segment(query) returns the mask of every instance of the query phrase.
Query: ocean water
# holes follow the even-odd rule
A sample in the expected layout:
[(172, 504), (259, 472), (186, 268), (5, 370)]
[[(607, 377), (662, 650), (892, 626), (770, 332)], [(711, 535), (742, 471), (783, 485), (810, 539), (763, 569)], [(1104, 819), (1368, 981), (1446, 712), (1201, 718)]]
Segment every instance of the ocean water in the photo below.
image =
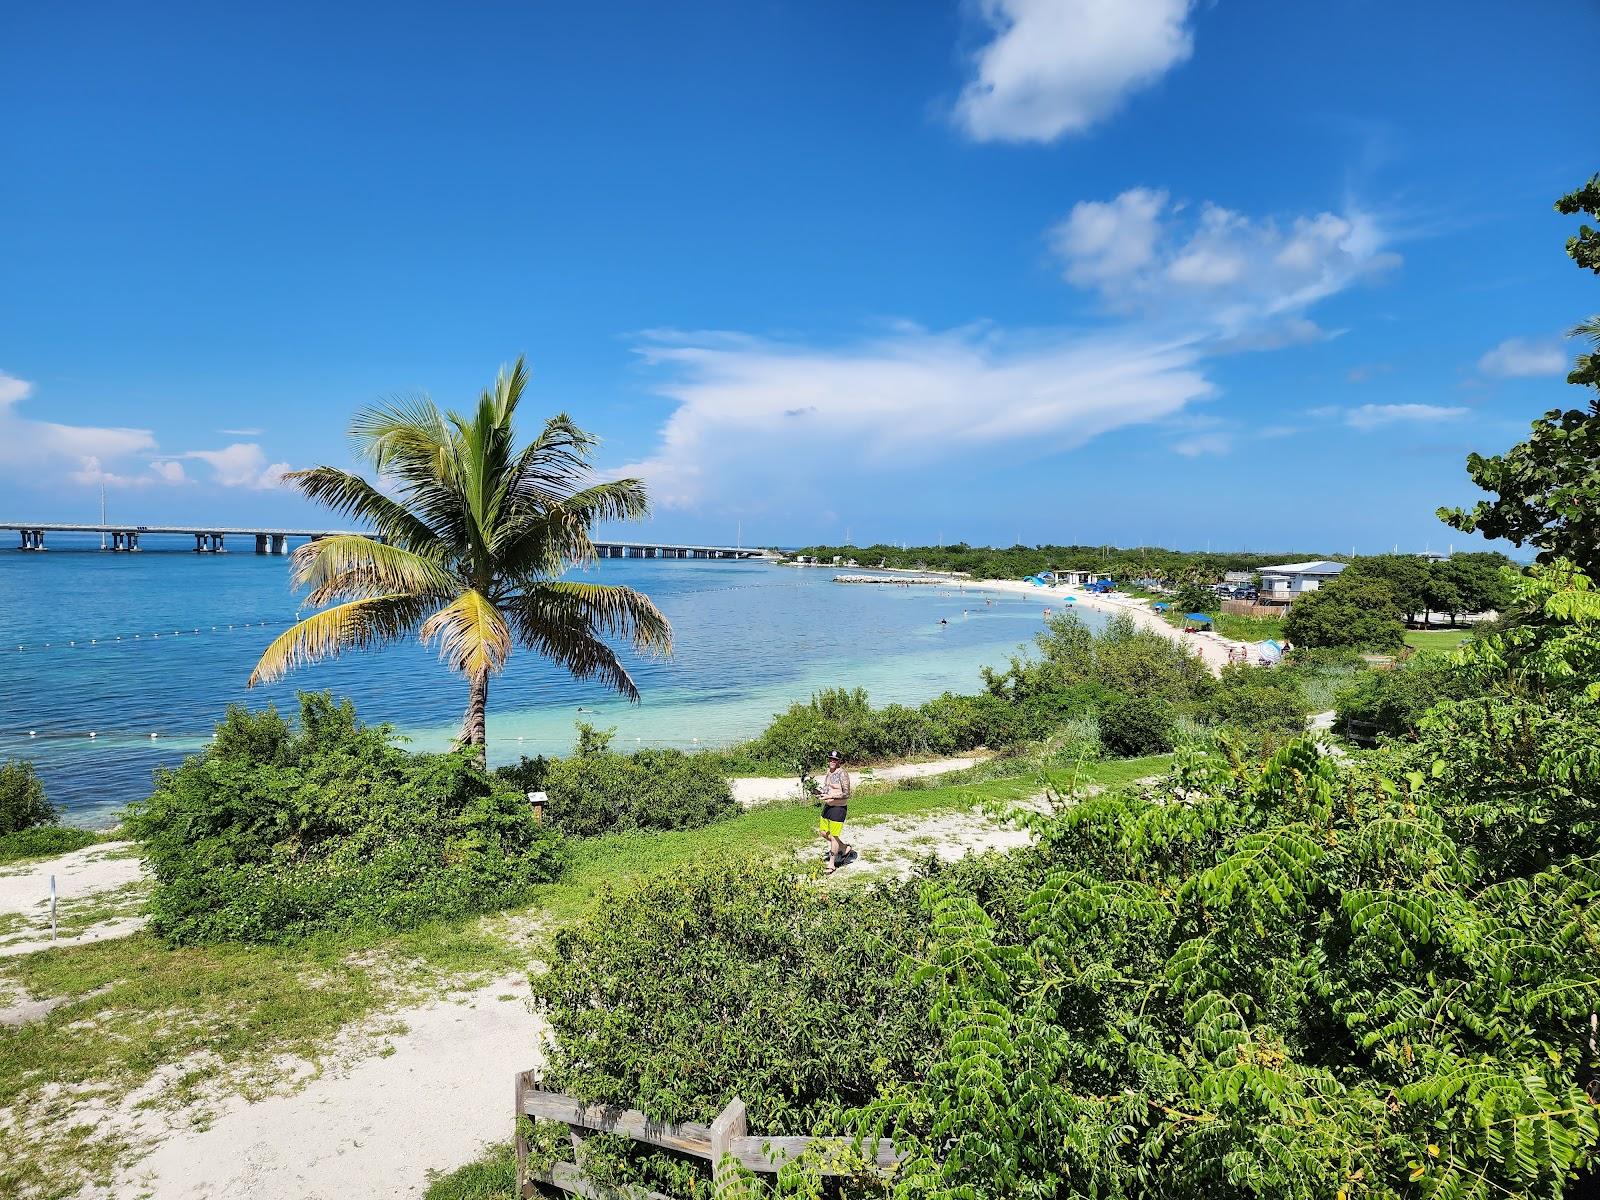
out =
[[(287, 559), (248, 552), (198, 556), (176, 539), (145, 538), (149, 547), (137, 555), (100, 553), (97, 538), (52, 535), (45, 554), (0, 549), (0, 756), (34, 760), (51, 798), (74, 824), (105, 825), (126, 802), (148, 795), (153, 771), (201, 747), (230, 703), (295, 711), (297, 690), (327, 690), (353, 700), (363, 721), (389, 723), (417, 749), (444, 749), (458, 731), (467, 685), (416, 644), (354, 654), (291, 673), (283, 682), (251, 690), (245, 683), (262, 649), (295, 619), (299, 600), (290, 590)], [(980, 665), (1001, 663), (1040, 628), (1043, 608), (1037, 600), (959, 592), (952, 586), (887, 587), (834, 584), (831, 571), (735, 561), (606, 560), (582, 574), (595, 582), (628, 584), (649, 594), (674, 625), (675, 653), (662, 660), (624, 656), (644, 698), (634, 706), (521, 650), (491, 683), (488, 733), (490, 763), (570, 750), (577, 719), (616, 728), (616, 748), (721, 746), (758, 733), (774, 713), (826, 686), (865, 687), (875, 702), (916, 702), (949, 690), (977, 691)]]

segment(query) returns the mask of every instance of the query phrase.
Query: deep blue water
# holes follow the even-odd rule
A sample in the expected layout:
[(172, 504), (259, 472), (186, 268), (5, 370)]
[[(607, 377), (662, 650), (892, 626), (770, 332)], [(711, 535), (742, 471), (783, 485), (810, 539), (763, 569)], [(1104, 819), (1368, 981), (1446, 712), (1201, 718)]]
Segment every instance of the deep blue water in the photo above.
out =
[[(250, 690), (244, 684), (264, 645), (296, 618), (286, 559), (243, 552), (197, 556), (175, 539), (151, 539), (141, 555), (99, 553), (97, 539), (52, 535), (45, 554), (0, 549), (0, 758), (22, 755), (35, 761), (51, 797), (75, 823), (105, 824), (124, 803), (147, 795), (153, 770), (201, 746), (230, 702), (294, 709), (296, 690), (326, 690), (353, 699), (364, 721), (391, 723), (419, 749), (445, 748), (459, 726), (467, 686), (415, 644), (353, 655), (295, 672), (278, 684)], [(569, 750), (577, 718), (617, 728), (616, 745), (716, 746), (753, 735), (780, 709), (824, 686), (865, 686), (875, 702), (920, 701), (945, 690), (977, 691), (979, 665), (1001, 662), (1039, 628), (1043, 608), (1036, 600), (961, 594), (950, 588), (834, 585), (831, 571), (749, 563), (632, 559), (604, 561), (584, 575), (598, 582), (625, 583), (649, 593), (674, 624), (675, 653), (661, 661), (626, 657), (644, 701), (628, 704), (520, 650), (490, 688), (490, 762)]]

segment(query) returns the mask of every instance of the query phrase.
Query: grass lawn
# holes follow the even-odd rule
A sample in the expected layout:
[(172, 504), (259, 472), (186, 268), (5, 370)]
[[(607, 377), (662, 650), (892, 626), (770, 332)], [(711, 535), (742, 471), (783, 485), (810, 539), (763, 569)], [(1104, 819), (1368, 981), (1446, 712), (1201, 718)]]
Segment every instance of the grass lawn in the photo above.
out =
[(1404, 640), (1406, 645), (1418, 650), (1434, 651), (1442, 653), (1452, 651), (1470, 636), (1470, 631), (1462, 629), (1424, 630), (1415, 630), (1407, 629), (1404, 634)]
[[(289, 946), (225, 945), (169, 948), (148, 934), (0, 960), (0, 994), (67, 1001), (46, 1017), (0, 1031), (0, 1121), (8, 1121), (6, 1154), (0, 1157), (0, 1195), (69, 1196), (85, 1182), (104, 1179), (129, 1148), (118, 1139), (72, 1123), (72, 1114), (96, 1099), (112, 1104), (163, 1069), (183, 1071), (165, 1101), (178, 1104), (216, 1089), (254, 1096), (269, 1090), (284, 1077), (279, 1055), (314, 1060), (340, 1031), (396, 1007), (451, 990), (472, 987), (529, 965), (556, 929), (589, 913), (601, 891), (693, 862), (745, 855), (787, 856), (813, 841), (817, 809), (797, 805), (758, 808), (700, 830), (615, 835), (577, 841), (562, 880), (539, 887), (531, 907), (502, 915), (431, 925), (408, 934), (335, 934)], [(852, 820), (946, 811), (1090, 784), (1114, 786), (1167, 769), (1171, 756), (1086, 764), (1079, 772), (1019, 760), (1011, 777), (859, 794), (850, 805)], [(487, 1186), (503, 1177), (503, 1162), (465, 1169), (460, 1190), (437, 1193), (446, 1196), (499, 1196)], [(124, 896), (113, 893), (101, 907), (121, 906)]]
[[(1266, 639), (1283, 640), (1283, 619), (1271, 617), (1257, 617), (1228, 613), (1212, 614), (1213, 628), (1224, 637), (1244, 642), (1258, 642)], [(1184, 614), (1174, 611), (1168, 611), (1163, 618), (1177, 629), (1185, 626)]]

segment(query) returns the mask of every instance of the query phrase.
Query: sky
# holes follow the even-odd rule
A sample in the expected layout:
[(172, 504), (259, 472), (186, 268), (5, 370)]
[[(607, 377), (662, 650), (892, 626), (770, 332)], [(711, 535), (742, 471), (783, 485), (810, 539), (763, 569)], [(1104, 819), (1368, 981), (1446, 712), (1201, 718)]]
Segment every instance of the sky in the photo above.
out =
[(309, 4), (11, 2), (0, 7), (0, 520), (91, 520), (100, 508), (134, 524), (325, 522), (280, 476), (319, 463), (355, 467), (344, 431), (357, 409), (401, 395), (468, 407), (504, 364), (526, 354), (534, 378), (518, 415), (524, 437), (561, 411), (600, 437), (596, 471), (645, 479), (655, 511), (628, 536), (754, 544), (1084, 542), (1344, 553), (1468, 544), (1432, 516), (1437, 505), (1475, 499), (1464, 456), (1505, 450), (1541, 411), (1583, 400), (1562, 378), (1576, 349), (1563, 332), (1600, 308), (1600, 288), (1561, 249), (1576, 225), (1551, 205), (1600, 167), (1589, 111), (1600, 7), (1578, 1), (1267, 4), (1228, 0), (749, 0)]

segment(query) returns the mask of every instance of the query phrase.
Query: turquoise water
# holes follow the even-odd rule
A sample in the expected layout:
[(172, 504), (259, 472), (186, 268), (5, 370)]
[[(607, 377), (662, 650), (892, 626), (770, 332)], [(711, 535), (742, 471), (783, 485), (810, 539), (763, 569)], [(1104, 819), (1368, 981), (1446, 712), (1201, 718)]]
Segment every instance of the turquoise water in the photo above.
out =
[[(299, 671), (278, 684), (250, 690), (244, 684), (262, 648), (295, 618), (286, 559), (243, 553), (201, 556), (155, 538), (141, 555), (100, 554), (96, 539), (55, 536), (43, 555), (0, 549), (0, 758), (22, 755), (35, 761), (50, 796), (76, 824), (105, 824), (122, 804), (147, 795), (153, 770), (201, 746), (230, 702), (293, 708), (297, 689), (326, 690), (352, 699), (364, 721), (391, 723), (419, 749), (445, 749), (459, 726), (466, 685), (414, 644), (353, 655)], [(757, 733), (777, 711), (825, 686), (866, 687), (875, 702), (920, 701), (945, 690), (977, 691), (980, 665), (1001, 662), (1040, 627), (1042, 606), (1033, 599), (962, 594), (944, 586), (888, 587), (833, 584), (831, 572), (752, 563), (630, 559), (604, 561), (584, 577), (648, 592), (673, 623), (676, 652), (665, 660), (626, 658), (644, 699), (632, 706), (521, 651), (490, 687), (489, 760), (513, 761), (522, 753), (564, 754), (572, 744), (576, 719), (617, 728), (617, 748), (721, 746)]]

